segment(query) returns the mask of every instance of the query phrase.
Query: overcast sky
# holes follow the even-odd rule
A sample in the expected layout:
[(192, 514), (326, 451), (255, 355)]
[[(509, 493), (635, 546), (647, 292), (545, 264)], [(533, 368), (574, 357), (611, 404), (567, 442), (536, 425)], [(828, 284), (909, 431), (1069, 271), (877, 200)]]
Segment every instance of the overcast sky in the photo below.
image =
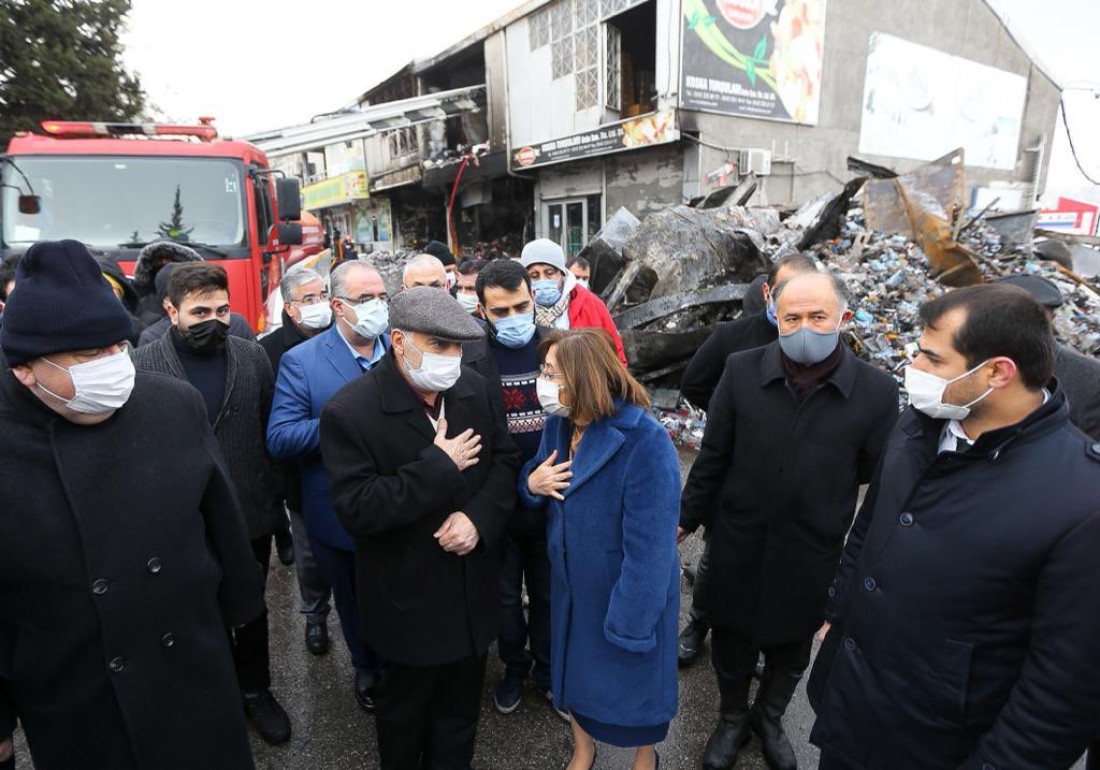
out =
[[(140, 74), (149, 99), (166, 118), (191, 122), (200, 115), (214, 115), (223, 134), (239, 135), (306, 121), (312, 116), (342, 106), (413, 59), (434, 55), (521, 4), (515, 0), (404, 0), (400, 2), (337, 0), (310, 0), (287, 12), (277, 2), (264, 5), (218, 0), (134, 0), (124, 41), (128, 66)], [(1094, 0), (992, 0), (1010, 18), (1010, 24), (1062, 85), (1078, 84), (1100, 93), (1100, 55), (1096, 55), (1100, 30), (1100, 2)], [(1080, 159), (1093, 178), (1100, 178), (1100, 100), (1086, 91), (1070, 91), (1066, 95), (1067, 112)], [(1068, 190), (1088, 186), (1073, 165), (1060, 125), (1052, 152), (1051, 186)]]

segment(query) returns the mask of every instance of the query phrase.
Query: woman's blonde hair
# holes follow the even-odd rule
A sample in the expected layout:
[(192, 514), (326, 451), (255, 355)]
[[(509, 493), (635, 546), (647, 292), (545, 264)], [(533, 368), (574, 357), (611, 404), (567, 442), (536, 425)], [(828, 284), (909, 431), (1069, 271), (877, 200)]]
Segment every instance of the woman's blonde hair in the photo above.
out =
[(627, 370), (618, 357), (610, 334), (602, 328), (586, 327), (566, 331), (556, 330), (547, 333), (539, 345), (540, 360), (544, 361), (549, 350), (555, 346), (558, 369), (563, 376), (563, 386), (568, 392), (570, 418), (574, 423), (585, 425), (616, 413), (615, 399), (645, 408), (651, 406), (647, 391)]

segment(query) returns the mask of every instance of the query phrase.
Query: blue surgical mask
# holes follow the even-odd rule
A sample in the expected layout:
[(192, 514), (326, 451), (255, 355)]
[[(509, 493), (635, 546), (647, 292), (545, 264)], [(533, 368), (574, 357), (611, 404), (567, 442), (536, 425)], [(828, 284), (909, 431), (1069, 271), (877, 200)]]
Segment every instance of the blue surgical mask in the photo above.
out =
[(805, 326), (792, 333), (779, 335), (779, 344), (784, 354), (794, 362), (804, 365), (816, 364), (826, 359), (836, 349), (839, 342), (839, 323), (837, 329), (832, 332), (818, 332)]
[(562, 290), (557, 279), (542, 279), (532, 282), (532, 288), (536, 301), (540, 306), (547, 307), (551, 307), (558, 303), (562, 296)]
[(501, 345), (511, 349), (519, 349), (528, 344), (534, 336), (536, 329), (533, 313), (511, 315), (503, 319), (490, 321), (490, 327), (495, 338)]
[(778, 328), (777, 311), (774, 300), (768, 303), (766, 307), (766, 315), (767, 319), (772, 326)]

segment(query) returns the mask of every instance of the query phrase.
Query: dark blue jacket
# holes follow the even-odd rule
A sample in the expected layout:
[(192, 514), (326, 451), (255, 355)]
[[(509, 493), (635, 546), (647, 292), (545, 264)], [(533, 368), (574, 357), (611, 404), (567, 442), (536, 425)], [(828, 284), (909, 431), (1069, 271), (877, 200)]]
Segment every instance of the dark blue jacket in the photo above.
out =
[[(294, 460), (299, 463), (302, 491), (302, 512), (309, 535), (332, 547), (354, 552), (354, 543), (341, 524), (332, 505), (329, 485), (320, 451), (320, 416), (322, 408), (338, 390), (362, 374), (362, 370), (350, 352), (335, 323), (331, 328), (286, 352), (280, 363), (267, 435), (268, 450), (275, 459)], [(379, 337), (384, 347), (390, 349), (389, 333)]]
[(982, 435), (968, 452), (937, 453), (943, 423), (907, 409), (894, 430), (848, 542), (825, 615), (834, 624), (818, 656), (807, 690), (818, 717), (810, 740), (854, 770), (1069, 768), (1100, 733), (1100, 448), (1068, 423), (1066, 399), (1057, 390), (1050, 401), (1021, 423)]
[(589, 425), (576, 453), (570, 487), (564, 493), (564, 502), (530, 494), (525, 481), (533, 469), (557, 449), (559, 462), (569, 454), (571, 423), (558, 417), (548, 417), (539, 452), (520, 473), (519, 494), (525, 506), (547, 508), (548, 549), (551, 565), (552, 689), (557, 705), (609, 724), (643, 727), (670, 721), (677, 711), (677, 629), (679, 609), (679, 562), (676, 541), (681, 483), (679, 458), (665, 430), (647, 411), (627, 404), (616, 415)]

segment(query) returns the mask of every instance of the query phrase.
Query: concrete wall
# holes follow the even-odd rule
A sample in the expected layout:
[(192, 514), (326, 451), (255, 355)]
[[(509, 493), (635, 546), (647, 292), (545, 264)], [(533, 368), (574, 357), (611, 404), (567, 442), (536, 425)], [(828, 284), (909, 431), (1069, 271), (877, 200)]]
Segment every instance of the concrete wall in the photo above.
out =
[(649, 213), (683, 202), (684, 172), (682, 147), (676, 144), (662, 146), (610, 155), (605, 158), (605, 216), (611, 216), (621, 207), (625, 207), (641, 219)]
[[(836, 186), (837, 178), (847, 179), (846, 158), (859, 153), (859, 141), (869, 36), (874, 32), (881, 32), (1028, 78), (1028, 93), (1014, 173), (968, 167), (967, 183), (972, 186), (998, 181), (1027, 182), (1035, 160), (1026, 150), (1045, 138), (1049, 154), (1059, 96), (1057, 88), (1028, 58), (984, 0), (829, 0), (827, 11), (821, 113), (817, 127), (682, 111), (681, 127), (699, 132), (702, 141), (724, 147), (746, 148), (755, 147), (772, 150), (774, 159), (789, 163), (774, 170), (791, 174), (785, 181), (768, 181), (767, 190), (793, 189), (794, 200), (804, 200)], [(726, 160), (725, 151), (702, 148), (700, 162), (703, 176)], [(920, 165), (920, 161), (866, 155), (869, 160), (904, 171)], [(944, 148), (944, 155), (954, 149), (954, 145)]]

